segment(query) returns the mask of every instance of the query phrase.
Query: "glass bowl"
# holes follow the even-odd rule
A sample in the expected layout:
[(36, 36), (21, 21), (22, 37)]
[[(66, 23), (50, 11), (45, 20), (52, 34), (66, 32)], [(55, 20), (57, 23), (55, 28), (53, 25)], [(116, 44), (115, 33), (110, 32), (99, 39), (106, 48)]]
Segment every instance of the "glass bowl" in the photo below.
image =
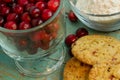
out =
[[(4, 52), (13, 59), (14, 59), (18, 69), (20, 72), (26, 75), (34, 77), (38, 76), (38, 77), (42, 75), (47, 75), (58, 69), (62, 64), (64, 60), (64, 56), (65, 51), (64, 46), (61, 45), (62, 40), (64, 39), (65, 32), (64, 15), (63, 17), (64, 12), (62, 10), (64, 0), (60, 0), (60, 4), (58, 8), (51, 18), (46, 21), (38, 26), (29, 29), (23, 30), (11, 30), (1, 27), (0, 28), (0, 44)], [(59, 50), (60, 49), (62, 50)]]
[[(84, 2), (87, 3), (87, 2), (83, 1), (83, 4), (79, 4), (79, 1), (81, 0), (68, 0), (68, 3), (72, 10), (81, 22), (83, 23), (90, 28), (95, 30), (102, 31), (112, 31), (120, 29), (120, 12), (112, 13), (113, 14), (109, 14), (102, 12), (105, 14), (101, 14), (86, 12), (88, 11), (84, 9), (86, 8), (90, 9), (87, 7), (89, 6), (85, 7), (87, 6), (85, 5), (82, 7), (79, 6), (84, 4)], [(94, 11), (94, 8), (93, 9)], [(98, 10), (99, 12), (99, 9)]]

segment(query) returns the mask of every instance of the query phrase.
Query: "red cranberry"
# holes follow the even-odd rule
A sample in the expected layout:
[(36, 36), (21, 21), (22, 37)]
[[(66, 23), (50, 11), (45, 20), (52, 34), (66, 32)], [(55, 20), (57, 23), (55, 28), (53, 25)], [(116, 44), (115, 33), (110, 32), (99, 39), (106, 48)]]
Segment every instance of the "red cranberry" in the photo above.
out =
[(35, 0), (29, 0), (30, 3), (35, 3), (37, 1)]
[(69, 20), (73, 22), (76, 22), (77, 21), (77, 17), (76, 16), (73, 12), (74, 11), (70, 11), (68, 15)]
[(24, 5), (28, 4), (28, 0), (18, 0), (18, 4), (22, 6), (26, 6)]
[(43, 23), (43, 21), (39, 18), (35, 18), (34, 20), (33, 18), (31, 22), (33, 27), (37, 26)]
[(40, 16), (40, 9), (34, 6), (35, 7), (31, 7), (30, 10), (30, 15), (34, 18), (36, 18)]
[(34, 6), (34, 4), (32, 3), (30, 3), (26, 5), (25, 8), (26, 11), (30, 11), (30, 8)]
[(15, 30), (17, 30), (17, 26), (15, 22), (13, 21), (9, 21), (5, 23), (4, 27), (8, 29)]
[(5, 3), (13, 3), (15, 1), (13, 0), (4, 0)]
[(2, 26), (4, 22), (4, 19), (1, 15), (0, 17), (0, 26)]
[(34, 0), (37, 2), (41, 1), (44, 2), (46, 1), (44, 0)]
[(42, 11), (46, 8), (46, 3), (41, 1), (38, 2), (34, 5), (37, 7)]
[(23, 21), (23, 23), (22, 21), (19, 25), (19, 30), (24, 30), (32, 28), (30, 27), (32, 26), (28, 23)]
[(13, 11), (18, 14), (22, 14), (23, 12), (23, 7), (19, 5), (15, 5), (14, 7), (13, 5)]
[(49, 9), (44, 9), (42, 13), (42, 19), (45, 21), (49, 19), (53, 14), (51, 10)]
[(5, 15), (9, 14), (10, 10), (10, 8), (6, 6), (3, 6), (1, 9), (1, 14), (5, 16)]
[(7, 20), (8, 21), (17, 21), (18, 19), (18, 15), (15, 13), (10, 13), (9, 15), (8, 13)]
[(22, 14), (21, 20), (29, 23), (31, 20), (31, 18), (28, 12), (26, 12)]
[(84, 28), (79, 28), (78, 30), (77, 28), (76, 35), (78, 38), (83, 36), (88, 35), (88, 31)]
[(43, 30), (39, 31), (35, 33), (31, 36), (31, 40), (35, 42), (39, 42), (38, 41), (48, 38), (46, 39), (50, 40), (50, 36), (44, 31), (46, 30)]
[(40, 30), (42, 31), (36, 32), (34, 35), (33, 33), (32, 40), (33, 41), (36, 43), (39, 43), (40, 47), (41, 48), (45, 50), (49, 48), (50, 40), (51, 39), (50, 35), (48, 35), (44, 30)]
[(56, 11), (59, 6), (60, 2), (59, 0), (49, 0), (48, 4), (48, 8), (54, 12)]
[(75, 42), (77, 39), (76, 35), (72, 34), (71, 34), (67, 36), (65, 40), (65, 42), (67, 46), (71, 46), (71, 44)]
[(3, 3), (3, 0), (0, 0), (0, 3)]
[(27, 39), (23, 38), (19, 39), (18, 38), (18, 42), (19, 46), (20, 46), (25, 48), (28, 44), (28, 43)]

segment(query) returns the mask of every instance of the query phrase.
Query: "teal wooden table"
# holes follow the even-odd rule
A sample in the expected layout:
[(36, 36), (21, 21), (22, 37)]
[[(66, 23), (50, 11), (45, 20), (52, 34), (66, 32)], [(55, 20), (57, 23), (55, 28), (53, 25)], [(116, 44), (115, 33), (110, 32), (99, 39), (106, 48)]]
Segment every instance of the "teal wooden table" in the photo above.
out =
[[(40, 78), (41, 77), (35, 78), (27, 77), (22, 74), (19, 73), (16, 69), (16, 67), (13, 60), (6, 55), (2, 50), (0, 47), (0, 80), (63, 80), (62, 77), (64, 66), (66, 62), (70, 57), (67, 51), (66, 54), (65, 61), (60, 69), (52, 74), (51, 75)], [(70, 22), (67, 16), (67, 14), (69, 11), (67, 3), (64, 4), (67, 4), (63, 7), (67, 8), (65, 16), (66, 27), (65, 25), (66, 29), (66, 36), (70, 34), (74, 34), (77, 29), (81, 27), (82, 27), (86, 28), (89, 32), (89, 34), (96, 34), (109, 35), (114, 37), (118, 39), (120, 39), (120, 30), (115, 31), (111, 32), (101, 32), (95, 31), (91, 29), (90, 29), (84, 25), (79, 21), (75, 23)], [(64, 40), (63, 43), (64, 45)], [(68, 52), (67, 48), (66, 49)]]

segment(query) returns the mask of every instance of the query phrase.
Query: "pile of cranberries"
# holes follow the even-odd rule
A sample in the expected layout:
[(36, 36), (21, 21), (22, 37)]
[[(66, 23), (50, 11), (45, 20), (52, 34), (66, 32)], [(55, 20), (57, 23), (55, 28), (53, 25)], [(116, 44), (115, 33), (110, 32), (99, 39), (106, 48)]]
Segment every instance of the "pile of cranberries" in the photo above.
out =
[[(0, 0), (0, 26), (9, 30), (24, 30), (32, 28), (37, 26), (43, 23), (53, 16), (54, 12), (55, 13), (58, 8), (60, 4), (60, 0)], [(59, 14), (52, 22), (44, 26), (43, 28), (30, 32), (18, 34), (12, 33), (4, 34), (9, 38), (13, 38), (8, 40), (13, 40), (15, 44), (14, 44), (20, 52), (25, 50), (29, 53), (27, 54), (33, 54), (37, 53), (39, 47), (40, 48), (44, 50), (48, 49), (51, 45), (51, 41), (53, 41), (57, 36), (59, 28), (60, 28), (58, 20)]]
[(60, 4), (60, 0), (0, 0), (0, 26), (1, 26), (8, 29), (15, 30), (23, 30), (32, 28), (37, 26), (38, 25), (39, 25), (47, 20), (52, 16), (59, 6)]

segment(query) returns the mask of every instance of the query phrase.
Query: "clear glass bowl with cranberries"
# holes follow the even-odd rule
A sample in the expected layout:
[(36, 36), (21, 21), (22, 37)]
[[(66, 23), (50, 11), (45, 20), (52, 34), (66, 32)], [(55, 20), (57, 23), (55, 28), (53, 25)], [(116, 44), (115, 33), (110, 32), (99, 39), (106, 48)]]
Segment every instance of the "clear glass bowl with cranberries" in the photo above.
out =
[[(61, 48), (62, 50), (60, 51), (59, 52), (57, 48), (58, 48), (61, 41), (63, 40), (65, 33), (64, 16), (62, 15), (63, 11), (62, 13), (63, 0), (0, 0), (0, 44), (5, 53), (12, 58), (18, 61), (21, 61), (18, 63), (17, 61), (16, 63), (18, 67), (19, 68), (24, 66), (24, 63), (20, 63), (28, 60), (29, 62), (38, 60), (38, 59), (42, 61), (42, 59), (52, 55), (52, 53), (54, 53), (61, 52), (59, 56), (57, 57), (53, 57), (56, 59), (56, 63), (54, 62), (53, 64), (52, 59), (48, 59), (48, 58), (44, 60), (43, 61), (51, 61), (51, 64), (49, 62), (48, 66), (47, 67), (51, 69), (53, 65), (57, 64), (59, 62), (63, 61), (64, 53), (63, 55), (63, 48)], [(28, 73), (24, 71), (22, 72), (29, 75), (30, 74), (32, 74), (31, 71), (30, 73), (28, 67)], [(33, 77), (35, 74), (34, 73), (38, 73), (36, 71), (34, 72), (33, 70)], [(33, 65), (28, 64), (27, 63), (27, 67)], [(43, 70), (47, 69), (46, 68), (46, 65), (44, 68)], [(63, 59), (60, 61), (59, 57)], [(42, 74), (45, 71), (41, 71)], [(49, 64), (52, 65), (50, 67)], [(35, 62), (34, 62), (34, 63), (38, 64)]]

